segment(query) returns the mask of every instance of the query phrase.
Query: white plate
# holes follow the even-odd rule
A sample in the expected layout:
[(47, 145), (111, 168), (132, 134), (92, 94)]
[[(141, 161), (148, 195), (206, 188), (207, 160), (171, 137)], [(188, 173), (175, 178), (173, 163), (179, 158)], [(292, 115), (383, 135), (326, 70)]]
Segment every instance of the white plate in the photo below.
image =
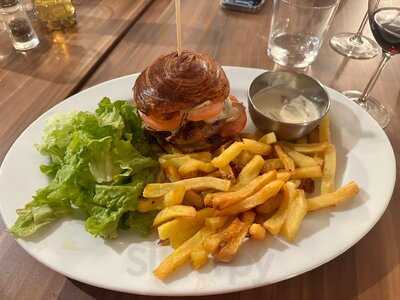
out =
[[(180, 270), (167, 282), (160, 281), (152, 275), (152, 270), (172, 250), (168, 247), (159, 247), (155, 236), (146, 240), (124, 234), (114, 241), (105, 241), (100, 238), (95, 238), (85, 231), (83, 221), (67, 219), (53, 225), (33, 240), (18, 240), (19, 244), (31, 255), (50, 268), (71, 278), (99, 287), (131, 293), (151, 295), (199, 295), (225, 293), (266, 285), (293, 277), (317, 267), (338, 256), (361, 239), (376, 223), (386, 209), (393, 191), (396, 173), (394, 152), (386, 135), (373, 119), (359, 107), (334, 90), (328, 89), (333, 102), (331, 112), (333, 139), (338, 151), (338, 186), (355, 179), (363, 190), (357, 198), (336, 208), (308, 214), (302, 226), (296, 244), (289, 244), (278, 238), (269, 238), (262, 242), (250, 240), (243, 245), (238, 255), (231, 264), (209, 264), (199, 272), (192, 271), (188, 265)], [(116, 99), (130, 99), (132, 85), (137, 75), (131, 75), (103, 83), (74, 95), (48, 111), (26, 129), (13, 145), (5, 158), (0, 171), (0, 211), (8, 228), (16, 219), (16, 209), (22, 207), (36, 190), (47, 183), (46, 177), (39, 172), (39, 165), (46, 161), (32, 146), (40, 140), (45, 122), (53, 113), (77, 110), (93, 110), (104, 95)], [(231, 93), (246, 103), (246, 92), (251, 80), (264, 70), (230, 67), (225, 67), (231, 86)], [(249, 121), (248, 130), (254, 130), (253, 124)]]

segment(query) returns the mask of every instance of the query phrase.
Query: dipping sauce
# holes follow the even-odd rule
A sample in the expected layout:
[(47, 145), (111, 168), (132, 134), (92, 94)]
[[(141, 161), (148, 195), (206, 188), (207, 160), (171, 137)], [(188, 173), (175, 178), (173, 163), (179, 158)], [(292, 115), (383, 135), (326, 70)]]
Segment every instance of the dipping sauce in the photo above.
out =
[(272, 87), (264, 88), (254, 95), (253, 102), (259, 111), (266, 116), (277, 121), (289, 123), (302, 123), (316, 120), (320, 117), (320, 113), (315, 103), (306, 97), (300, 94), (298, 90), (293, 89), (286, 87)]

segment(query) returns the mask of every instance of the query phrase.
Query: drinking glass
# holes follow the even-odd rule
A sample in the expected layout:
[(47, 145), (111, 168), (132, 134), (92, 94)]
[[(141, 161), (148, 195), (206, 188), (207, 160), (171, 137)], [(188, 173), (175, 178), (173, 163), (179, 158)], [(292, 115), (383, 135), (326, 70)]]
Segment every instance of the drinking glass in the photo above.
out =
[(280, 65), (298, 68), (304, 68), (310, 65), (316, 58), (320, 49), (327, 31), (332, 21), (338, 5), (338, 0), (323, 0), (319, 1), (309, 0), (274, 0), (273, 7), (273, 14), (271, 23), (269, 40), (267, 52), (274, 62)]
[(370, 26), (375, 39), (382, 48), (383, 52), (381, 63), (368, 83), (365, 89), (362, 93), (357, 91), (350, 91), (344, 92), (345, 95), (360, 105), (379, 123), (382, 128), (384, 128), (390, 123), (390, 115), (387, 109), (374, 98), (370, 94), (382, 71), (392, 56), (396, 54), (400, 53), (400, 0), (368, 0), (368, 13)]
[(368, 21), (368, 10), (365, 15), (357, 32), (355, 33), (351, 33), (347, 32), (334, 35), (330, 40), (330, 44), (333, 49), (340, 54), (350, 58), (361, 59), (369, 59), (374, 57), (379, 54), (379, 47), (377, 43), (373, 40), (367, 37), (362, 34), (365, 27)]

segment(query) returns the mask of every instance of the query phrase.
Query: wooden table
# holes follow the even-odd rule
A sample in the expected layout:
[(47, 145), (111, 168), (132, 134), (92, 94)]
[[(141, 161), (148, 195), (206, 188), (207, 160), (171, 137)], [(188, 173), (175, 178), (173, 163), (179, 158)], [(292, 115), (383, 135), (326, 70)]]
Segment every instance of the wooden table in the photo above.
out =
[[(19, 134), (36, 118), (47, 109), (73, 93), (103, 81), (127, 74), (139, 72), (159, 55), (175, 48), (175, 37), (173, 1), (168, 0), (98, 1), (81, 1), (78, 10), (78, 26), (76, 32), (49, 34), (41, 33), (42, 44), (40, 48), (23, 55), (13, 53), (0, 61), (0, 161)], [(337, 258), (321, 267), (295, 278), (269, 286), (237, 293), (203, 298), (208, 299), (361, 299), (400, 299), (400, 186), (397, 182), (392, 200), (385, 214), (375, 227), (359, 243)], [(208, 53), (215, 57), (221, 64), (265, 68), (276, 68), (265, 52), (268, 34), (267, 30), (271, 17), (271, 0), (259, 15), (252, 15), (223, 11), (215, 0), (183, 0), (184, 47)], [(93, 287), (69, 279), (51, 270), (37, 262), (23, 251), (6, 231), (4, 224), (0, 220), (0, 299), (150, 299), (151, 297), (122, 294)], [(317, 60), (307, 72), (318, 78), (324, 83), (338, 90), (363, 89), (378, 63), (378, 58), (370, 60), (349, 60), (337, 54), (325, 43)], [(394, 57), (384, 71), (372, 94), (393, 111), (392, 121), (386, 130), (396, 154), (400, 153), (400, 57)], [(366, 1), (343, 0), (328, 36), (338, 32), (356, 30), (366, 8)], [(366, 34), (371, 35), (368, 28)]]

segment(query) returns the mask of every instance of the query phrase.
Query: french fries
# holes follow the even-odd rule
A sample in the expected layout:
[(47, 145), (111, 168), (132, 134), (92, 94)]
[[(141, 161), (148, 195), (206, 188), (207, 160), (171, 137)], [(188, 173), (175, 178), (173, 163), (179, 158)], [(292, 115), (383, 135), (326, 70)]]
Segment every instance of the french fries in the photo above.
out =
[(175, 206), (170, 206), (165, 208), (158, 213), (155, 218), (153, 222), (153, 226), (157, 226), (164, 222), (168, 221), (177, 217), (195, 217), (196, 215), (196, 211), (193, 207), (181, 205), (173, 205)]
[(319, 142), (326, 142), (331, 143), (330, 126), (330, 122), (329, 117), (327, 114), (321, 121), (318, 128), (319, 140)]
[(285, 153), (280, 145), (274, 145), (274, 149), (279, 158), (283, 164), (285, 169), (290, 172), (293, 171), (294, 171), (295, 167), (294, 161)]
[(329, 145), (330, 144), (326, 142), (309, 144), (296, 144), (284, 142), (282, 142), (283, 145), (288, 147), (294, 150), (295, 151), (305, 154), (310, 154), (324, 152), (325, 150)]
[(211, 208), (206, 208), (196, 212), (196, 215), (193, 217), (179, 217), (165, 223), (164, 223), (157, 228), (158, 233), (161, 240), (169, 240), (171, 246), (175, 249), (178, 247), (191, 237), (204, 225), (207, 218), (211, 217), (215, 214), (215, 210)]
[(313, 211), (317, 210), (331, 206), (334, 206), (356, 196), (359, 192), (359, 188), (357, 184), (353, 181), (333, 192), (325, 194), (315, 197), (308, 199), (308, 211)]
[(265, 163), (263, 168), (263, 172), (267, 172), (273, 170), (283, 169), (284, 167), (283, 163), (282, 162), (279, 158), (274, 158), (276, 159), (269, 159), (265, 160)]
[(193, 269), (198, 270), (196, 269), (200, 269), (203, 266), (208, 262), (208, 252), (204, 249), (205, 248), (201, 245), (192, 250), (190, 253), (190, 258)]
[(249, 229), (249, 233), (251, 238), (257, 240), (264, 240), (266, 236), (266, 231), (262, 225), (254, 223), (254, 224), (251, 225)]
[(168, 178), (170, 182), (173, 182), (181, 180), (181, 177), (179, 173), (178, 174), (178, 169), (173, 165), (167, 165), (164, 169), (165, 174), (167, 178)]
[(207, 204), (212, 204), (213, 207), (225, 208), (236, 203), (237, 202), (246, 198), (257, 192), (259, 190), (264, 186), (269, 183), (276, 178), (276, 171), (271, 171), (267, 173), (257, 177), (251, 181), (248, 185), (243, 187), (238, 190), (232, 192), (209, 194), (205, 197), (210, 199), (205, 200)]
[(268, 133), (263, 136), (259, 139), (259, 142), (266, 144), (273, 144), (277, 142), (277, 140), (276, 136), (274, 132), (269, 132), (271, 133)]
[(190, 256), (193, 250), (202, 245), (203, 241), (213, 234), (213, 230), (207, 227), (203, 227), (191, 238), (185, 242), (179, 247), (171, 254), (163, 260), (159, 266), (152, 272), (156, 277), (160, 279), (164, 279), (172, 273), (179, 267), (186, 263), (190, 258)]
[(147, 184), (143, 192), (143, 196), (147, 198), (154, 198), (163, 196), (171, 190), (178, 185), (183, 185), (187, 189), (199, 190), (206, 189), (213, 189), (223, 191), (228, 191), (230, 187), (231, 183), (230, 181), (212, 177), (198, 177), (194, 178), (186, 179), (176, 182), (168, 183), (157, 183)]
[(253, 195), (232, 205), (229, 206), (222, 210), (217, 213), (221, 216), (226, 215), (231, 215), (246, 211), (264, 203), (266, 201), (277, 194), (285, 182), (281, 180), (274, 180), (265, 186)]
[(216, 169), (211, 163), (198, 160), (194, 159), (189, 159), (179, 167), (178, 171), (182, 176), (186, 176), (197, 171), (200, 171), (205, 173), (209, 173), (215, 170)]
[(264, 165), (264, 159), (259, 155), (255, 155), (252, 159), (252, 160), (247, 163), (240, 173), (238, 177), (240, 186), (243, 186), (247, 184), (257, 177)]
[(320, 166), (315, 166), (311, 167), (296, 168), (291, 174), (291, 179), (295, 179), (314, 178), (318, 178), (322, 177), (322, 171)]
[(279, 208), (283, 198), (282, 193), (278, 193), (275, 197), (273, 197), (268, 201), (267, 201), (260, 205), (256, 207), (256, 212), (260, 214), (269, 214), (274, 212)]
[(289, 182), (284, 185), (283, 190), (283, 198), (281, 202), (280, 206), (277, 212), (270, 218), (263, 223), (264, 228), (268, 230), (271, 234), (276, 235), (280, 232), (282, 226), (286, 220), (288, 209), (289, 203), (296, 197), (297, 193), (296, 189), (292, 183)]
[(175, 187), (166, 194), (164, 198), (164, 205), (165, 207), (169, 206), (178, 205), (182, 203), (185, 195), (186, 190), (184, 186), (182, 185), (178, 185)]
[(271, 146), (257, 141), (244, 138), (242, 142), (235, 142), (232, 144), (224, 151), (210, 162), (217, 168), (223, 168), (231, 162), (244, 150), (254, 154), (265, 155), (269, 154), (272, 150)]
[(335, 184), (336, 162), (336, 150), (334, 146), (335, 145), (330, 145), (325, 152), (324, 157), (324, 161), (323, 172), (321, 182), (321, 194), (324, 194), (332, 192), (335, 190)]
[(184, 205), (193, 206), (199, 209), (204, 207), (203, 199), (202, 196), (194, 191), (190, 190), (187, 190), (184, 197), (183, 202)]
[(303, 190), (298, 190), (297, 195), (289, 202), (286, 219), (281, 229), (281, 234), (289, 241), (293, 241), (295, 238), (302, 222), (304, 218), (307, 213), (308, 207), (306, 198)]
[(303, 154), (292, 149), (288, 147), (283, 147), (283, 149), (287, 154), (294, 162), (298, 167), (306, 167), (319, 166), (319, 163), (313, 158), (309, 156)]
[[(336, 164), (336, 151), (331, 139), (329, 118), (325, 117), (318, 127), (308, 136), (300, 139), (293, 143), (278, 140), (273, 132), (260, 136), (243, 135), (241, 140), (225, 144), (212, 153), (200, 152), (188, 154), (177, 153), (161, 155), (159, 159), (163, 173), (169, 182), (152, 183), (147, 185), (138, 204), (138, 211), (144, 212), (160, 210), (153, 223), (157, 229), (160, 240), (167, 242), (176, 250), (162, 262), (154, 271), (155, 276), (163, 280), (185, 263), (191, 263), (193, 269), (200, 269), (212, 258), (217, 261), (228, 262), (232, 261), (242, 245), (247, 239), (262, 240), (266, 238), (267, 232), (274, 236), (280, 235), (290, 242), (295, 240), (307, 213), (339, 204), (355, 196), (360, 189), (354, 181), (336, 190), (335, 186)], [(314, 193), (315, 184), (321, 182), (321, 195), (308, 198), (307, 193)]]
[(211, 162), (215, 167), (219, 168), (223, 168), (236, 158), (241, 152), (244, 148), (244, 144), (241, 142), (235, 142), (232, 144), (224, 151), (218, 156), (211, 161)]
[(138, 201), (138, 205), (137, 209), (138, 211), (143, 213), (152, 211), (156, 210), (160, 210), (164, 208), (164, 198), (162, 197), (157, 197), (159, 198), (145, 199), (143, 198)]

